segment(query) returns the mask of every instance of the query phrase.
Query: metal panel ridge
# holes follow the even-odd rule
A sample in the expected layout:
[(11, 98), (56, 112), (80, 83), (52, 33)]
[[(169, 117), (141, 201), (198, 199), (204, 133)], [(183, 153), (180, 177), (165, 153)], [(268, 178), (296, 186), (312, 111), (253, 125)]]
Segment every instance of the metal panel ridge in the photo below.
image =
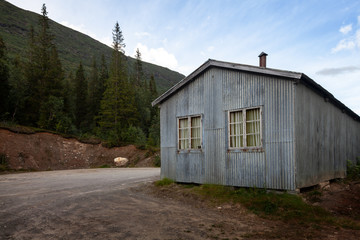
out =
[(196, 78), (200, 74), (208, 68), (213, 67), (217, 67), (231, 69), (240, 71), (244, 71), (257, 73), (261, 74), (270, 75), (289, 78), (292, 79), (301, 79), (302, 73), (287, 71), (275, 69), (259, 67), (255, 66), (241, 64), (226, 62), (210, 59), (209, 59), (193, 72), (189, 75), (180, 81), (152, 102), (152, 107), (162, 102), (172, 95), (189, 82)]

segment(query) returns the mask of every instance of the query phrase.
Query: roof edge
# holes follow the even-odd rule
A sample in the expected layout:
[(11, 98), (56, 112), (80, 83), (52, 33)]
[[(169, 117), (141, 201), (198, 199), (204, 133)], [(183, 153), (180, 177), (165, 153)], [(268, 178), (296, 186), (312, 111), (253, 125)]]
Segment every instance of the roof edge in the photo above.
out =
[(309, 77), (303, 73), (281, 70), (269, 68), (265, 68), (254, 66), (234, 63), (214, 60), (209, 58), (207, 61), (186, 77), (181, 80), (164, 93), (157, 98), (152, 102), (152, 106), (156, 106), (170, 97), (178, 91), (184, 86), (190, 82), (207, 69), (211, 67), (216, 67), (254, 73), (289, 78), (293, 80), (302, 82), (302, 83), (316, 92), (326, 100), (331, 102), (343, 112), (350, 116), (355, 120), (360, 122), (360, 116), (347, 107), (324, 88)]
[(336, 98), (328, 91), (319, 84), (317, 83), (312, 79), (303, 73), (302, 74), (300, 81), (306, 86), (312, 89), (325, 99), (325, 101), (329, 101), (330, 102), (340, 109), (343, 113), (345, 113), (351, 117), (355, 120), (360, 122), (360, 116), (358, 115), (344, 104)]
[(252, 72), (260, 74), (271, 75), (288, 78), (295, 79), (300, 79), (302, 73), (287, 71), (269, 68), (266, 68), (248, 65), (234, 63), (221, 61), (209, 59), (207, 61), (186, 77), (181, 80), (164, 93), (157, 98), (152, 102), (152, 106), (159, 104), (168, 98), (197, 76), (210, 67), (216, 67), (229, 69), (248, 72)]

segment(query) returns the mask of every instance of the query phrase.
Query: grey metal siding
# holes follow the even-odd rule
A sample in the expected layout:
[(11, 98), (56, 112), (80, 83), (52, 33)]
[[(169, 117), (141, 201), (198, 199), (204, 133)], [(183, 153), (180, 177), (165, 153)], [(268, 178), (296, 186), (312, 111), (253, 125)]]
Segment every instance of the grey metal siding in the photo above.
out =
[[(237, 186), (254, 187), (265, 187), (269, 188), (295, 190), (294, 157), (294, 134), (293, 129), (294, 117), (294, 94), (293, 81), (263, 75), (259, 75), (217, 68), (210, 68), (198, 76), (191, 82), (161, 104), (161, 152), (162, 162), (161, 177), (168, 177), (180, 182), (212, 183)], [(229, 151), (227, 140), (227, 112), (230, 110), (261, 106), (263, 111), (263, 150), (251, 152), (237, 151)], [(186, 116), (196, 114), (202, 114), (203, 128), (203, 151), (183, 152), (178, 152), (176, 147), (177, 141), (177, 134), (176, 117)]]
[(175, 98), (169, 100), (160, 106), (160, 121), (161, 127), (160, 131), (161, 151), (161, 178), (166, 177), (172, 179), (176, 179), (176, 167), (175, 163), (177, 146), (177, 132), (176, 127), (177, 129), (176, 120), (176, 109), (174, 106), (176, 102)]
[(341, 178), (346, 176), (346, 160), (350, 160), (355, 161), (356, 157), (360, 156), (360, 123), (356, 121), (329, 102), (302, 84), (296, 85), (296, 119), (295, 123), (296, 127), (296, 184), (298, 188), (314, 185), (322, 181), (328, 180), (336, 178)]
[(292, 81), (277, 78), (245, 73), (230, 71), (225, 71), (224, 82), (224, 110), (262, 106), (263, 112), (263, 151), (257, 152), (251, 152), (229, 151), (227, 154), (227, 169), (228, 173), (227, 184), (231, 185), (253, 187), (265, 187), (275, 189), (280, 189), (295, 190), (294, 154), (294, 134), (293, 130), (294, 122), (294, 106), (293, 102), (294, 96), (294, 87)]

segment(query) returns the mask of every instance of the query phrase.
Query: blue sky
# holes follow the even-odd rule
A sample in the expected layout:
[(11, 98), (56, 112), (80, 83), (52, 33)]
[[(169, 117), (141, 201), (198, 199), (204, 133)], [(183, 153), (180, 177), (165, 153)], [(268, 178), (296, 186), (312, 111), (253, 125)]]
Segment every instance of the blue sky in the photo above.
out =
[(309, 76), (355, 112), (360, 115), (360, 1), (354, 0), (309, 0), (303, 1), (247, 0), (157, 0), (153, 1), (137, 0), (25, 0), (8, 0), (13, 4), (21, 8), (39, 13), (43, 2), (46, 4), (50, 18), (64, 25), (84, 33), (111, 46), (112, 30), (117, 20), (122, 30), (126, 42), (125, 55), (135, 56), (136, 47), (140, 50), (144, 61), (151, 62), (188, 75), (209, 58), (219, 60), (254, 65), (258, 65), (258, 54), (263, 51), (268, 53), (267, 67), (302, 72)]

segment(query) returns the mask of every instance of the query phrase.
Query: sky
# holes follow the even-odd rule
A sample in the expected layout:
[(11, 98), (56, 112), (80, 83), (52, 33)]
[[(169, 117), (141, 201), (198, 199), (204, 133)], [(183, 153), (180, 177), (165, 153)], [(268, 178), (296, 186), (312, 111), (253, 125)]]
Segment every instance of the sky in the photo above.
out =
[(360, 0), (354, 0), (202, 0), (45, 0), (8, 0), (11, 4), (40, 14), (42, 3), (46, 4), (49, 18), (61, 24), (74, 29), (110, 46), (112, 42), (112, 30), (118, 21), (125, 40), (125, 54), (134, 57), (136, 49), (140, 50), (143, 61), (150, 62), (188, 75), (209, 59), (259, 66), (258, 55), (262, 52), (267, 52), (267, 67), (304, 73), (330, 92), (339, 100), (360, 116)]

